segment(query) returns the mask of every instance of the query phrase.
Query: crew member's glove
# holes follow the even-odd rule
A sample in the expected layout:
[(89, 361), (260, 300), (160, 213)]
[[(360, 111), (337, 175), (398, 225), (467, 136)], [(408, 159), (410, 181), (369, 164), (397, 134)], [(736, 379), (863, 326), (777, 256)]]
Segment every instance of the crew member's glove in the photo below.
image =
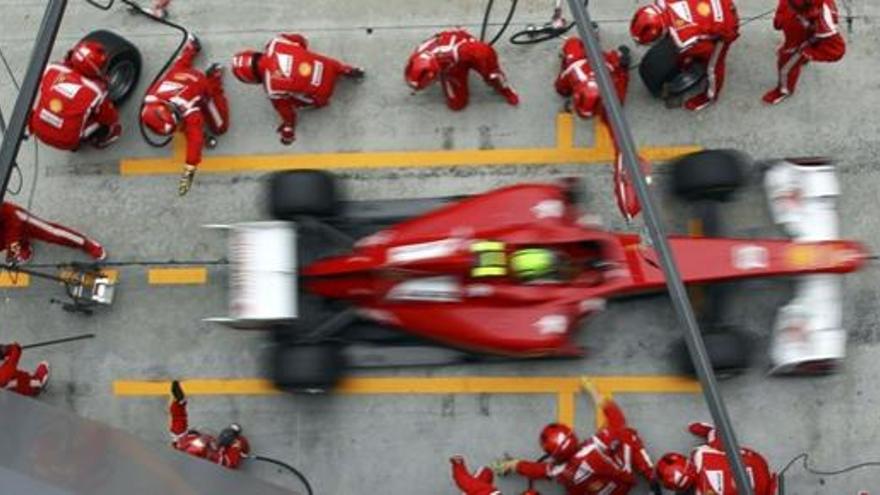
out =
[(21, 346), (17, 342), (13, 342), (6, 345), (0, 345), (0, 358), (5, 358), (16, 354), (21, 355)]
[(591, 395), (593, 400), (596, 404), (601, 403), (602, 397), (593, 381), (587, 377), (581, 377), (581, 386), (583, 390)]
[(365, 70), (361, 67), (351, 67), (346, 74), (349, 77), (355, 79), (360, 79), (364, 78), (365, 74)]
[(221, 431), (218, 437), (218, 445), (223, 448), (228, 448), (240, 435), (242, 430), (240, 426), (236, 423), (232, 423), (231, 425)]
[(515, 471), (519, 460), (506, 458), (507, 459), (500, 459), (490, 464), (489, 467), (493, 472), (495, 474), (499, 476), (505, 476)]
[(291, 145), (295, 140), (295, 130), (293, 126), (288, 124), (283, 124), (278, 127), (277, 131), (280, 135), (280, 140), (283, 145)]
[(504, 97), (509, 105), (516, 106), (519, 104), (519, 97), (516, 91), (512, 88), (508, 86), (502, 89), (501, 93)]
[(180, 403), (184, 403), (186, 401), (186, 397), (184, 392), (178, 380), (174, 380), (171, 384), (171, 394), (176, 402)]
[(625, 45), (621, 45), (617, 48), (620, 55), (620, 67), (623, 69), (629, 69), (631, 65), (632, 60), (630, 48)]
[(179, 196), (183, 196), (187, 194), (191, 188), (194, 179), (194, 175), (196, 170), (196, 166), (187, 164), (184, 168), (184, 170), (179, 181), (179, 186), (178, 190)]
[(15, 241), (10, 243), (7, 249), (7, 253), (6, 260), (7, 264), (17, 264), (21, 258), (22, 249), (21, 242)]

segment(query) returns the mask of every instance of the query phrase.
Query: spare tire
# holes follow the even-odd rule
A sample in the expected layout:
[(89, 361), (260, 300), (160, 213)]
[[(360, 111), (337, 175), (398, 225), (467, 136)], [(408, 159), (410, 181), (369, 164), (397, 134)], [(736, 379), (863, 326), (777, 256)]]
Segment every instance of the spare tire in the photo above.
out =
[(108, 84), (108, 98), (115, 104), (119, 105), (129, 98), (137, 86), (142, 70), (142, 57), (136, 46), (121, 36), (113, 32), (105, 30), (96, 30), (83, 37), (83, 41), (93, 41), (102, 45), (107, 53), (108, 59), (106, 73)]
[[(745, 331), (734, 328), (728, 328), (721, 330), (716, 330), (703, 334), (703, 339), (709, 359), (715, 372), (721, 377), (728, 377), (740, 374), (748, 369), (751, 363), (753, 351), (755, 345), (753, 336)], [(674, 358), (683, 372), (689, 375), (695, 375), (695, 369), (685, 341), (681, 339), (676, 345), (674, 351)]]
[(328, 172), (317, 170), (296, 170), (274, 173), (269, 180), (269, 214), (274, 218), (284, 220), (291, 220), (303, 215), (323, 217), (332, 216), (337, 213), (339, 204), (335, 177)]
[(672, 162), (672, 191), (676, 196), (689, 201), (705, 200), (726, 201), (741, 187), (745, 184), (748, 170), (752, 168), (752, 160), (747, 154), (734, 150), (706, 150), (687, 155)]
[(276, 344), (272, 352), (270, 373), (275, 386), (283, 391), (292, 392), (322, 393), (330, 391), (340, 380), (344, 375), (346, 368), (345, 358), (341, 346), (331, 343), (314, 343), (312, 344)]

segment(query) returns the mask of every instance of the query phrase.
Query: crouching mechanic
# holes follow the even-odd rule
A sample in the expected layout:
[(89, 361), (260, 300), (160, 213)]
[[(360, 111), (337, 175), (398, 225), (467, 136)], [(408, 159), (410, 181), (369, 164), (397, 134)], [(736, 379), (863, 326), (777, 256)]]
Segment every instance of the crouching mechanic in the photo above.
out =
[(29, 133), (36, 136), (42, 142), (57, 149), (75, 151), (85, 142), (97, 148), (104, 148), (119, 138), (122, 131), (117, 110), (113, 102), (109, 100), (105, 72), (108, 56), (105, 49), (97, 42), (85, 40), (78, 43), (67, 54), (62, 62), (49, 64), (42, 77), (39, 90), (29, 120)]
[(242, 430), (238, 424), (233, 423), (221, 431), (217, 437), (188, 428), (187, 401), (179, 382), (175, 380), (171, 386), (172, 399), (169, 406), (170, 424), (169, 430), (172, 438), (172, 446), (176, 449), (186, 453), (232, 469), (238, 468), (242, 461), (250, 455), (250, 448), (247, 439), (241, 434)]
[(600, 407), (608, 423), (585, 442), (580, 442), (571, 428), (561, 424), (549, 424), (542, 430), (540, 440), (542, 448), (549, 458), (549, 462), (539, 462), (516, 460), (501, 461), (497, 466), (499, 473), (504, 474), (513, 471), (530, 479), (554, 479), (565, 488), (568, 495), (627, 495), (638, 482), (633, 471), (637, 471), (650, 482), (653, 493), (660, 495), (660, 487), (656, 480), (653, 464), (637, 431), (628, 426), (622, 411), (612, 399), (601, 397), (593, 384), (585, 378), (582, 383), (584, 390), (588, 392)]
[(822, 62), (837, 62), (845, 55), (846, 43), (838, 28), (839, 17), (838, 10), (834, 0), (780, 0), (774, 19), (774, 29), (783, 31), (784, 41), (778, 50), (778, 85), (764, 95), (763, 102), (773, 105), (778, 104), (794, 92), (803, 67), (811, 61)]
[(21, 264), (28, 262), (33, 257), (33, 248), (30, 241), (34, 238), (46, 242), (72, 248), (78, 249), (98, 261), (106, 259), (106, 252), (101, 244), (70, 228), (41, 219), (23, 208), (9, 202), (3, 202), (0, 206), (0, 251), (6, 251), (6, 263)]
[(289, 145), (294, 142), (297, 119), (297, 110), (301, 108), (319, 108), (328, 105), (335, 89), (336, 83), (340, 76), (357, 79), (363, 78), (364, 70), (309, 50), (306, 38), (298, 34), (279, 34), (267, 44), (264, 52), (249, 50), (238, 52), (233, 59), (232, 69), (236, 79), (249, 84), (262, 84), (282, 121), (277, 130), (282, 144)]
[(439, 78), (441, 82), (447, 105), (452, 110), (461, 110), (467, 106), (469, 101), (469, 71), (473, 70), (480, 74), (484, 81), (504, 98), (511, 105), (516, 106), (519, 102), (518, 94), (508, 84), (506, 76), (500, 67), (497, 54), (492, 46), (477, 39), (465, 30), (459, 29), (440, 32), (422, 43), (410, 56), (405, 71), (405, 81), (415, 91), (423, 90)]
[(684, 69), (696, 63), (705, 64), (707, 73), (708, 84), (705, 92), (691, 98), (685, 102), (685, 108), (694, 111), (699, 111), (717, 100), (724, 85), (727, 54), (732, 44), (739, 36), (739, 18), (733, 0), (656, 0), (656, 2), (638, 9), (632, 20), (631, 27), (631, 35), (637, 43), (645, 45), (654, 43), (666, 35), (670, 36), (678, 51), (678, 64)]
[[(196, 38), (190, 37), (179, 56), (164, 75), (146, 94), (141, 114), (141, 122), (152, 132), (162, 136), (169, 136), (179, 129), (185, 133), (187, 144), (186, 160), (178, 191), (182, 197), (190, 190), (196, 169), (201, 161), (203, 147), (207, 144), (211, 147), (215, 141), (214, 136), (223, 134), (229, 129), (229, 108), (222, 84), (222, 67), (218, 64), (213, 64), (204, 72), (194, 68), (192, 64), (202, 47)], [(206, 141), (204, 129), (206, 123), (212, 135)]]
[[(657, 475), (663, 486), (678, 493), (689, 493), (695, 495), (737, 495), (733, 474), (722, 444), (714, 427), (706, 423), (695, 422), (689, 425), (688, 430), (693, 434), (706, 440), (705, 444), (697, 447), (692, 451), (689, 459), (678, 453), (667, 453), (657, 463)], [(775, 495), (778, 487), (777, 474), (772, 474), (765, 459), (759, 453), (747, 448), (740, 448), (740, 455), (751, 480), (755, 495)]]
[(0, 365), (0, 388), (12, 391), (25, 396), (34, 397), (38, 395), (46, 388), (49, 378), (49, 364), (45, 361), (39, 362), (33, 374), (17, 369), (22, 353), (21, 345), (14, 342), (0, 347), (0, 357), (3, 361)]
[[(623, 158), (620, 152), (617, 138), (608, 122), (594, 69), (590, 65), (582, 40), (573, 37), (566, 40), (561, 50), (560, 56), (562, 60), (560, 71), (555, 84), (556, 91), (563, 97), (571, 97), (570, 106), (579, 117), (589, 119), (597, 115), (611, 134), (612, 141), (615, 151), (614, 177), (615, 183), (615, 195), (619, 209), (627, 220), (634, 218), (641, 210), (635, 188), (624, 166)], [(612, 78), (619, 101), (622, 105), (626, 98), (629, 81), (630, 52), (626, 46), (621, 46), (616, 50), (604, 52), (605, 63)], [(651, 164), (640, 157), (640, 163), (644, 174), (650, 184), (651, 176)]]

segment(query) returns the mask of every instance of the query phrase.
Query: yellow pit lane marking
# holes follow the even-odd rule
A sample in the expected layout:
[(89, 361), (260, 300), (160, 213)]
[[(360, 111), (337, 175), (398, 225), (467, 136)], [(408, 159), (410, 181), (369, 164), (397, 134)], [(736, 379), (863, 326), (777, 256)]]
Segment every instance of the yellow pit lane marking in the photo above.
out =
[[(614, 149), (608, 128), (598, 120), (594, 125), (594, 146), (589, 148), (575, 147), (574, 142), (575, 127), (573, 114), (559, 113), (556, 119), (556, 146), (548, 148), (524, 148), (502, 149), (384, 151), (362, 152), (236, 155), (224, 156), (205, 156), (199, 167), (200, 173), (226, 173), (252, 171), (269, 171), (303, 169), (352, 169), (463, 166), (512, 165), (606, 164), (615, 160)], [(165, 158), (138, 158), (121, 160), (119, 165), (120, 175), (141, 175), (179, 174), (185, 158), (185, 139), (179, 134), (175, 136), (173, 156)], [(663, 161), (700, 150), (698, 146), (673, 146), (669, 147), (647, 147), (640, 150), (640, 154), (649, 161)]]
[[(500, 394), (555, 395), (557, 406), (557, 421), (571, 425), (575, 424), (576, 396), (581, 390), (581, 377), (485, 377), (465, 376), (458, 377), (355, 377), (346, 379), (335, 389), (336, 393), (347, 395), (422, 395), (455, 394)], [(590, 376), (600, 394), (610, 397), (616, 394), (636, 394), (697, 393), (701, 391), (700, 383), (690, 378), (675, 376)], [(274, 387), (270, 381), (261, 379), (193, 379), (180, 382), (188, 395), (274, 395), (283, 393)], [(170, 381), (117, 380), (113, 382), (113, 395), (126, 397), (165, 396), (169, 395)], [(604, 419), (597, 409), (596, 414), (597, 425), (601, 425)]]
[(27, 288), (30, 284), (30, 276), (24, 273), (12, 272), (4, 270), (0, 274), (0, 288)]
[(200, 285), (206, 283), (208, 277), (207, 268), (201, 267), (188, 267), (176, 268), (153, 268), (148, 270), (148, 283), (151, 285)]

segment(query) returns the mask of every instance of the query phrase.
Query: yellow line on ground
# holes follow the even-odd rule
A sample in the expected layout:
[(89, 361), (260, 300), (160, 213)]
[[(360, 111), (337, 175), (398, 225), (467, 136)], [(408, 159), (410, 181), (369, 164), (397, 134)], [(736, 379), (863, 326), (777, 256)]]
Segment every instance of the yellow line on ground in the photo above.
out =
[[(501, 165), (579, 164), (596, 164), (612, 162), (614, 158), (609, 132), (603, 124), (597, 123), (594, 127), (596, 145), (591, 148), (574, 148), (574, 122), (571, 114), (560, 114), (557, 118), (557, 138), (555, 147), (543, 148), (468, 150), (394, 151), (224, 156), (205, 156), (199, 168), (201, 173), (222, 173), (252, 171), (268, 171), (302, 169), (345, 169)], [(175, 137), (174, 156), (170, 158), (148, 158), (126, 159), (120, 161), (120, 175), (133, 175), (179, 174), (182, 162), (182, 136)], [(693, 146), (655, 147), (640, 150), (641, 155), (650, 161), (661, 161), (699, 150)]]
[[(381, 394), (408, 394), (425, 395), (448, 394), (576, 394), (580, 389), (580, 377), (466, 377), (358, 377), (345, 379), (336, 390), (337, 393), (352, 395)], [(603, 393), (695, 393), (700, 391), (699, 383), (689, 378), (669, 376), (599, 376), (590, 378)], [(267, 379), (194, 379), (181, 382), (190, 395), (262, 395), (279, 393)], [(118, 380), (113, 382), (113, 393), (120, 396), (138, 396), (167, 395), (170, 381), (158, 381)]]
[(567, 425), (574, 426), (575, 424), (575, 394), (572, 392), (560, 392), (557, 397), (557, 422)]
[(20, 273), (15, 273), (3, 270), (5, 271), (0, 272), (0, 288), (24, 288), (30, 286), (30, 277), (28, 274)]
[(148, 270), (148, 283), (151, 285), (194, 285), (205, 284), (207, 281), (207, 269), (203, 267), (184, 267), (176, 268), (154, 268)]

